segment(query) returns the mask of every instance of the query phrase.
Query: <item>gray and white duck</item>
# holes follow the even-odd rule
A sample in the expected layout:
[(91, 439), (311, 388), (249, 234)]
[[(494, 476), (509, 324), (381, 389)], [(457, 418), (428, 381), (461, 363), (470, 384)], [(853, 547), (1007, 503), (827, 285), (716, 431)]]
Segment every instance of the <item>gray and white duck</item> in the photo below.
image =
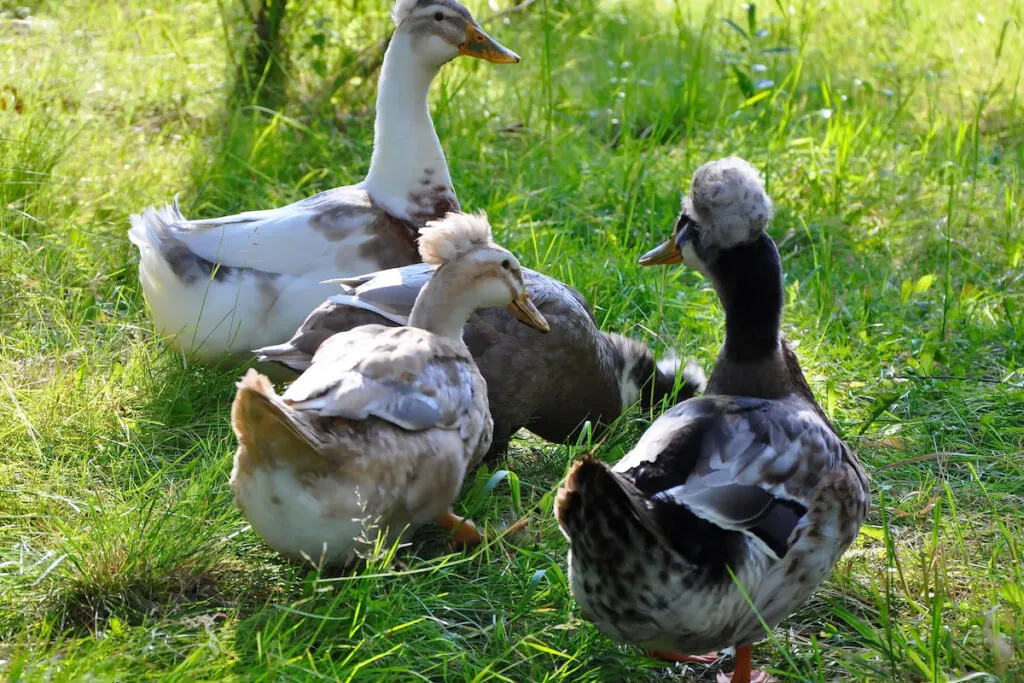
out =
[[(546, 440), (558, 443), (573, 442), (588, 419), (599, 431), (636, 403), (645, 411), (660, 405), (664, 399), (685, 400), (703, 388), (705, 375), (694, 361), (683, 364), (672, 354), (658, 361), (647, 346), (636, 340), (599, 330), (586, 299), (568, 284), (524, 267), (523, 277), (534, 304), (549, 323), (550, 332), (544, 335), (519, 323), (505, 307), (476, 310), (463, 329), (464, 340), (487, 383), (490, 409), (494, 422), (494, 441), (487, 459), (502, 455), (514, 433), (523, 427)], [(288, 342), (256, 350), (259, 360), (277, 364), (295, 373), (305, 371), (321, 343), (335, 333), (369, 324), (395, 326), (405, 324), (422, 287), (429, 282), (435, 267), (429, 264), (417, 264), (337, 281), (344, 291), (331, 297), (310, 314)]]
[(854, 452), (843, 443), (806, 382), (797, 357), (779, 329), (784, 299), (780, 255), (765, 229), (773, 207), (756, 170), (742, 159), (732, 157), (705, 164), (695, 174), (671, 240), (641, 257), (642, 265), (681, 263), (704, 274), (715, 287), (726, 315), (725, 339), (704, 395), (674, 406), (655, 421), (630, 452), (612, 467), (591, 456), (575, 462), (556, 498), (555, 515), (570, 547), (568, 562), (571, 591), (584, 616), (611, 638), (651, 650), (653, 655), (678, 661), (710, 661), (717, 655), (688, 656), (727, 647), (736, 647), (735, 672), (719, 674), (718, 680), (739, 683), (770, 680), (765, 672), (751, 670), (751, 645), (767, 635), (761, 621), (771, 629), (810, 597), (857, 535), (871, 505), (868, 480)]
[(548, 324), (530, 301), (519, 263), (512, 254), (493, 242), (486, 219), (455, 213), (424, 228), (418, 244), (423, 260), (439, 267), (417, 298), (407, 327), (367, 325), (336, 334), (320, 346), (309, 368), (280, 396), (266, 377), (251, 368), (239, 384), (232, 411), (232, 422), (239, 444), (230, 481), (238, 505), (256, 532), (273, 548), (288, 557), (331, 565), (348, 564), (376, 540), (375, 527), (389, 543), (431, 521), (453, 531), (456, 539), (467, 544), (480, 540), (474, 525), (451, 512), (466, 473), (489, 449), (493, 432), (485, 383), (460, 335), (469, 313), (481, 306), (508, 306), (518, 319), (544, 333)]
[(441, 66), (463, 54), (497, 63), (519, 62), (519, 57), (486, 34), (465, 7), (455, 0), (397, 0), (391, 12), (396, 28), (387, 49), (379, 76), (373, 150), (367, 177), (356, 185), (336, 188), (279, 208), (206, 219), (186, 219), (175, 203), (160, 209), (152, 207), (132, 217), (129, 238), (140, 250), (139, 277), (157, 330), (177, 350), (198, 361), (212, 363), (227, 357), (248, 356), (252, 349), (285, 341), (309, 312), (335, 289), (322, 281), (418, 262), (416, 240), (419, 229), (427, 222), (459, 209), (447, 162), (428, 110), (428, 91)]

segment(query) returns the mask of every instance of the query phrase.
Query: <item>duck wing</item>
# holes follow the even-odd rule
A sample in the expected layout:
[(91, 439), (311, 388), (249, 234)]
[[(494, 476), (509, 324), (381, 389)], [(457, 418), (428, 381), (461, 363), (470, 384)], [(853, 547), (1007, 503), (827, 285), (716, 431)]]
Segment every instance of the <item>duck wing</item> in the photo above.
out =
[(812, 407), (795, 398), (782, 401), (716, 396), (693, 399), (671, 409), (658, 419), (630, 452), (613, 468), (633, 482), (646, 498), (650, 522), (664, 530), (673, 528), (680, 514), (693, 515), (721, 529), (745, 533), (778, 559), (788, 552), (790, 536), (806, 514), (817, 485), (843, 462), (846, 450), (841, 441)]
[(339, 417), (351, 420), (364, 420), (375, 416), (411, 432), (434, 428), (468, 430), (467, 417), (473, 408), (475, 391), (483, 384), (469, 354), (460, 346), (422, 330), (404, 327), (390, 328), (379, 325), (366, 325), (333, 336), (321, 346), (308, 369), (285, 392), (282, 398), (296, 410), (313, 412), (322, 417)]
[[(354, 277), (331, 280), (345, 288), (342, 293), (331, 297), (329, 301), (338, 307), (346, 306), (371, 311), (401, 325), (406, 324), (419, 292), (431, 278), (437, 266), (419, 263)], [(581, 309), (590, 317), (585, 299), (571, 287), (540, 273), (523, 268), (524, 280), (535, 306), (564, 306), (569, 300), (573, 309)], [(485, 316), (476, 316), (476, 319), (485, 318), (492, 321), (496, 317), (512, 324), (512, 329), (523, 327), (502, 308), (484, 309), (489, 313)], [(558, 310), (549, 310), (556, 315)]]
[[(225, 268), (244, 268), (262, 272), (295, 276), (320, 270), (353, 271), (338, 267), (334, 262), (339, 247), (350, 253), (354, 268), (361, 261), (380, 267), (374, 259), (383, 256), (383, 244), (376, 243), (401, 231), (403, 247), (413, 255), (404, 254), (399, 264), (416, 260), (414, 245), (415, 232), (410, 226), (398, 226), (399, 221), (373, 202), (365, 190), (356, 185), (332, 189), (279, 208), (253, 211), (209, 219), (185, 219), (176, 204), (165, 211), (167, 238), (175, 240), (193, 256)], [(363, 258), (358, 252), (363, 245), (368, 249), (372, 245), (370, 258)]]
[[(489, 382), (508, 374), (499, 372), (499, 368), (514, 367), (532, 368), (547, 374), (548, 369), (539, 367), (536, 361), (550, 361), (549, 365), (560, 363), (565, 351), (586, 341), (586, 334), (596, 335), (596, 324), (584, 298), (571, 287), (535, 271), (523, 269), (525, 283), (533, 301), (552, 326), (552, 333), (544, 335), (523, 325), (504, 308), (483, 309), (473, 314), (464, 330), (464, 341), (479, 364), (485, 365), (493, 360), (495, 372), (488, 374), (486, 367), (481, 368)], [(280, 363), (299, 373), (308, 368), (315, 352), (330, 336), (366, 324), (405, 325), (419, 292), (432, 275), (437, 266), (420, 263), (331, 281), (342, 286), (343, 291), (327, 299), (310, 314), (287, 342), (254, 350), (260, 360)], [(522, 362), (512, 363), (510, 355), (522, 358)], [(570, 354), (570, 359), (582, 355), (577, 352)]]
[(317, 349), (334, 334), (368, 324), (405, 325), (418, 293), (430, 278), (436, 266), (424, 264), (415, 264), (409, 266), (379, 271), (355, 277), (335, 279), (328, 281), (342, 286), (342, 293), (331, 296), (310, 313), (287, 342), (254, 350), (260, 362), (276, 362), (296, 372), (302, 372), (308, 368)]
[(373, 312), (400, 325), (406, 324), (418, 294), (432, 276), (437, 266), (419, 263), (399, 268), (390, 269), (352, 278), (345, 278), (331, 281), (342, 285), (344, 291), (340, 294), (332, 296), (329, 300), (334, 306), (357, 308)]

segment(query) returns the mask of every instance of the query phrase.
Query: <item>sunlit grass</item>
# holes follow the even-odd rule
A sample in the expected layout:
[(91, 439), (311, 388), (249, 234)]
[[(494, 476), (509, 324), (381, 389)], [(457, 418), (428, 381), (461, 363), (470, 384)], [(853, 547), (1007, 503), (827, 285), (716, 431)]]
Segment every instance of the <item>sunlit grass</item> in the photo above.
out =
[[(500, 238), (529, 265), (571, 283), (589, 298), (603, 327), (712, 363), (722, 336), (722, 316), (710, 285), (694, 272), (639, 269), (635, 256), (667, 234), (692, 170), (714, 156), (739, 153), (764, 170), (778, 211), (771, 230), (785, 261), (786, 324), (820, 400), (872, 474), (875, 508), (861, 537), (817, 595), (754, 651), (756, 662), (789, 680), (1019, 680), (1024, 630), (1024, 503), (1024, 256), (1022, 87), (1024, 11), (1018, 1), (799, 3), (788, 5), (540, 0), (487, 29), (524, 58), (513, 67), (460, 60), (445, 69), (432, 94), (432, 109), (463, 207), (487, 210)], [(287, 101), (270, 111), (236, 83), (249, 25), (238, 3), (0, 2), (0, 673), (12, 680), (96, 678), (595, 681), (714, 678), (715, 667), (672, 671), (602, 637), (575, 615), (564, 575), (565, 544), (551, 517), (552, 494), (578, 448), (519, 440), (498, 473), (482, 472), (468, 482), (459, 508), (496, 533), (529, 514), (529, 530), (459, 555), (427, 532), (422, 543), (349, 574), (320, 574), (282, 561), (262, 545), (232, 505), (227, 480), (234, 445), (227, 413), (238, 372), (187, 367), (151, 331), (127, 234), (127, 214), (180, 193), (185, 213), (205, 216), (271, 206), (362, 178), (368, 166), (372, 135), (374, 42), (390, 32), (386, 3), (291, 3)], [(608, 461), (624, 455), (650, 417), (632, 414), (597, 451)]]

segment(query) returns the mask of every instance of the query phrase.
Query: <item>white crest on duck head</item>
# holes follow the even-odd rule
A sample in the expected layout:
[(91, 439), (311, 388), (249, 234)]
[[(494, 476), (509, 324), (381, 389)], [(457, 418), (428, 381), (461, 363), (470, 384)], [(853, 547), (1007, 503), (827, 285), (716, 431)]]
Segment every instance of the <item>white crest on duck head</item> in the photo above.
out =
[(753, 241), (766, 226), (773, 215), (773, 204), (765, 190), (763, 178), (755, 168), (742, 158), (731, 156), (704, 164), (694, 173), (689, 194), (683, 198), (683, 211), (700, 226), (701, 240), (704, 245), (725, 249)]
[(450, 212), (442, 219), (430, 221), (420, 230), (418, 245), (420, 256), (425, 263), (436, 265), (448, 263), (476, 249), (494, 245), (491, 235), (491, 229), (485, 213), (469, 214), (458, 212)]

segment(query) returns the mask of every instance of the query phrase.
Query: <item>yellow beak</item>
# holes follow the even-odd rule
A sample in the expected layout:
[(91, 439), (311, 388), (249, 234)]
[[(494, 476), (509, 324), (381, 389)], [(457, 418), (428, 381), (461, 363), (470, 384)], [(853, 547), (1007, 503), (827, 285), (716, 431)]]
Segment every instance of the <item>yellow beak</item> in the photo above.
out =
[(506, 48), (491, 37), (479, 27), (467, 21), (467, 33), (466, 40), (459, 47), (459, 54), (478, 58), (495, 63), (517, 63), (521, 60), (517, 54)]
[(639, 264), (643, 266), (662, 265), (676, 264), (682, 262), (682, 256), (676, 242), (676, 236), (674, 232), (671, 238), (667, 241), (645, 253), (639, 260)]
[(531, 327), (545, 333), (549, 332), (550, 328), (546, 320), (530, 299), (529, 294), (524, 292), (513, 300), (513, 301), (507, 308), (518, 320)]

